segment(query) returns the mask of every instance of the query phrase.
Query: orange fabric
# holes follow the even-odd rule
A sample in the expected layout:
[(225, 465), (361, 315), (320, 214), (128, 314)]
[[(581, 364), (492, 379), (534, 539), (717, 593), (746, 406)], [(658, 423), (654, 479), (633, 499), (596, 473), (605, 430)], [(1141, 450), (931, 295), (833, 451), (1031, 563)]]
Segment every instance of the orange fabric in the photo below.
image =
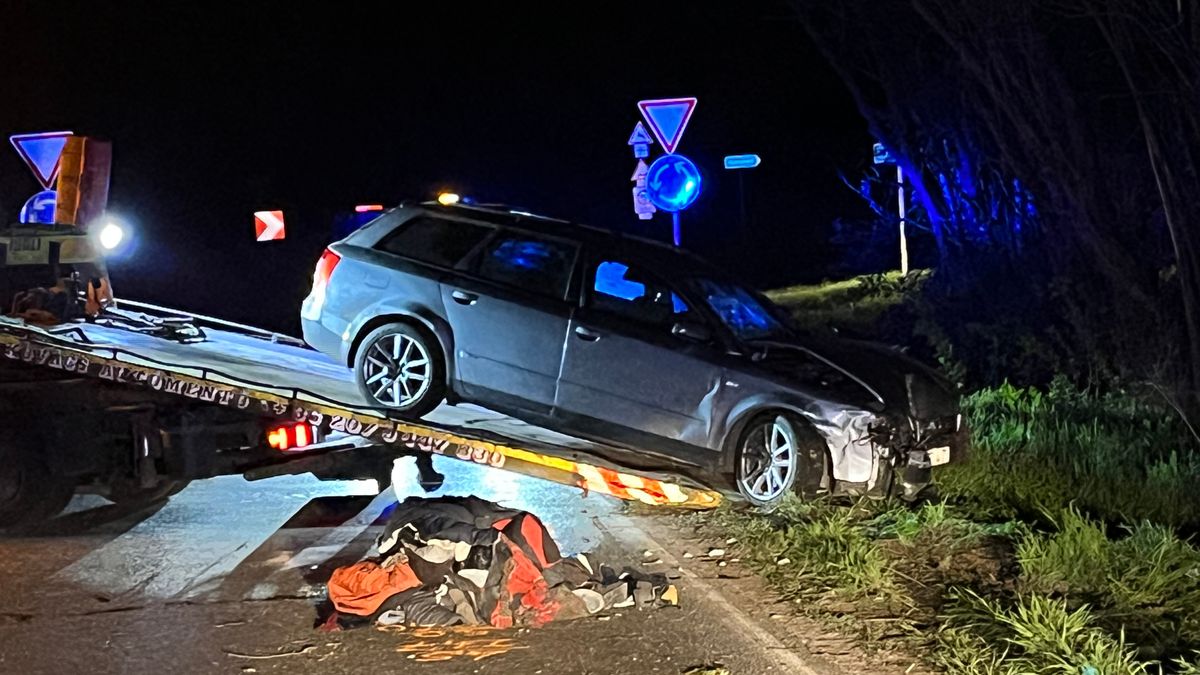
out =
[(547, 559), (544, 547), (544, 540), (547, 535), (540, 521), (531, 515), (526, 514), (521, 524), (520, 531), (522, 536), (535, 554), (537, 561), (542, 569), (549, 568), (550, 564)]
[[(513, 626), (518, 614), (523, 619), (520, 623), (538, 627), (552, 620), (559, 609), (558, 604), (549, 598), (549, 589), (539, 567), (522, 551), (520, 547), (506, 536), (501, 535), (501, 542), (507, 546), (511, 554), (510, 560), (505, 564), (505, 576), (499, 600), (489, 621), (494, 627), (507, 628)], [(519, 607), (511, 607), (511, 599), (520, 595)]]
[(339, 612), (363, 616), (369, 616), (375, 613), (383, 602), (393, 595), (423, 585), (407, 563), (398, 563), (389, 568), (384, 568), (374, 561), (361, 561), (361, 562), (338, 568), (334, 571), (327, 585), (329, 598)]

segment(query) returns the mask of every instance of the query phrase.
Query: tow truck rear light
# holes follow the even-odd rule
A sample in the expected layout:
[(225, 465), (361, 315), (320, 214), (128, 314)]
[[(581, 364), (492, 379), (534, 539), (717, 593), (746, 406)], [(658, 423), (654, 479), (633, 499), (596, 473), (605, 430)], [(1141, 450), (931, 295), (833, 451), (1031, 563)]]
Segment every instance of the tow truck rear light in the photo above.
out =
[(315, 429), (312, 425), (305, 423), (291, 423), (276, 426), (269, 429), (267, 433), (267, 442), (270, 447), (281, 452), (289, 452), (303, 450), (317, 441), (317, 434)]

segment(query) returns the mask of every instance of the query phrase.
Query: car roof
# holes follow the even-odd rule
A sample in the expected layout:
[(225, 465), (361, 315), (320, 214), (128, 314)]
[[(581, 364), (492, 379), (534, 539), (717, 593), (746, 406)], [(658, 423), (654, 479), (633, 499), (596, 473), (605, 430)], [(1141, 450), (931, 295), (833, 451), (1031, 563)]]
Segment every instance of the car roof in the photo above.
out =
[(699, 256), (655, 240), (536, 214), (517, 208), (496, 204), (468, 205), (463, 204), (443, 205), (433, 201), (416, 205), (406, 205), (401, 208), (418, 210), (433, 215), (443, 215), (575, 240), (587, 245), (596, 247), (644, 265), (659, 273), (729, 277), (725, 274)]

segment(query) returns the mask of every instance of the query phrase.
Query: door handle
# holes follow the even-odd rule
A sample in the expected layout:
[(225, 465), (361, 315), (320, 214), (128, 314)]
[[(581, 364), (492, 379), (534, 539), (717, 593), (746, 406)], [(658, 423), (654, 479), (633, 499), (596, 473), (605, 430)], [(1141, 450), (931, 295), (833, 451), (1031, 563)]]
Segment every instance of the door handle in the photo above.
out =
[(586, 341), (591, 342), (598, 341), (602, 335), (594, 331), (583, 326), (577, 326), (574, 330), (575, 334), (580, 338)]
[(459, 290), (454, 290), (451, 295), (456, 302), (462, 305), (468, 305), (466, 306), (474, 305), (478, 299), (478, 295)]

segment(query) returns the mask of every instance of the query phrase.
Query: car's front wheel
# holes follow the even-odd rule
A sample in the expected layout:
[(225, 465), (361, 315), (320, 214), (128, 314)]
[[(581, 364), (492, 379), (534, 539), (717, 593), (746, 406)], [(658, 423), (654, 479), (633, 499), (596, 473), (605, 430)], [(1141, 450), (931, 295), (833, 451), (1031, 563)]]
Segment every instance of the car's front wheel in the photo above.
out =
[(738, 443), (735, 461), (737, 490), (745, 499), (756, 506), (767, 507), (775, 505), (794, 488), (804, 468), (806, 456), (801, 435), (795, 422), (785, 413), (768, 413), (754, 418), (743, 430)]
[(355, 377), (360, 391), (370, 404), (391, 410), (411, 418), (419, 418), (435, 409), (445, 398), (445, 369), (443, 359), (435, 341), (419, 330), (406, 324), (395, 323), (382, 326), (369, 333), (364, 339), (355, 359)]

